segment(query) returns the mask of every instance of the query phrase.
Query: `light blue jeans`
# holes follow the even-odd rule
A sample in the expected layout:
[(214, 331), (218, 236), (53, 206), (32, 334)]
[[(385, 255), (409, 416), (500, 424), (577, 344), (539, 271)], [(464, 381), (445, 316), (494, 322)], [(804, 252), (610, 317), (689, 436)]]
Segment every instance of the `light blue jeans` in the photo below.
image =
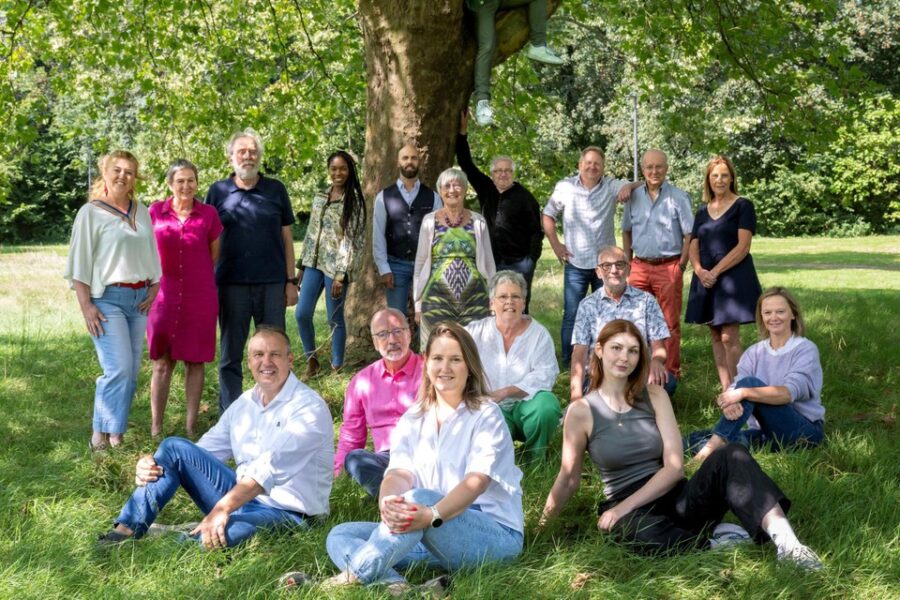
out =
[(414, 262), (392, 258), (389, 257), (388, 261), (393, 275), (394, 283), (394, 288), (385, 289), (385, 297), (388, 307), (396, 309), (409, 316), (408, 311), (408, 301), (413, 282), (414, 266)]
[[(342, 571), (349, 570), (365, 584), (402, 582), (406, 580), (396, 571), (417, 563), (450, 570), (479, 565), (486, 562), (510, 561), (521, 553), (523, 545), (523, 533), (500, 524), (473, 506), (456, 517), (445, 521), (442, 526), (398, 534), (391, 533), (383, 523), (354, 522), (338, 525), (329, 532), (326, 542), (326, 548), (333, 563)], [(432, 506), (443, 498), (442, 494), (428, 489), (413, 489), (403, 495), (408, 501)]]
[(146, 298), (147, 288), (137, 289), (107, 286), (102, 297), (91, 300), (107, 320), (101, 323), (103, 334), (92, 338), (103, 373), (96, 381), (93, 418), (93, 431), (112, 434), (123, 434), (126, 430), (131, 406), (137, 385), (146, 330), (147, 315), (139, 311), (138, 306)]
[(343, 285), (341, 297), (333, 300), (331, 293), (333, 279), (325, 275), (321, 270), (310, 267), (304, 267), (298, 302), (295, 313), (298, 329), (305, 355), (307, 359), (315, 353), (316, 347), (313, 319), (317, 302), (323, 291), (325, 292), (327, 318), (331, 331), (331, 365), (336, 368), (343, 364), (346, 344), (346, 329), (344, 315), (344, 303), (347, 291), (347, 285)]
[[(208, 514), (219, 500), (235, 486), (237, 481), (235, 472), (207, 451), (186, 439), (170, 436), (163, 441), (154, 456), (157, 464), (163, 467), (165, 473), (155, 482), (137, 487), (115, 521), (134, 531), (135, 538), (142, 537), (159, 513), (175, 494), (179, 487), (183, 487), (194, 502), (204, 514)], [(230, 515), (225, 532), (227, 546), (232, 547), (244, 542), (261, 528), (268, 529), (279, 527), (308, 527), (307, 521), (298, 513), (271, 507), (253, 498)], [(192, 538), (199, 542), (199, 535)]]

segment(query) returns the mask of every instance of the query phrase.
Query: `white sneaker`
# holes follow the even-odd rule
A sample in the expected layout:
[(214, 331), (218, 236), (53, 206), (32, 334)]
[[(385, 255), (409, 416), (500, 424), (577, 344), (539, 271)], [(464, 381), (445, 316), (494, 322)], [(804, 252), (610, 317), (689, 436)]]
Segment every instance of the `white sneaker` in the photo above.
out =
[(714, 529), (709, 541), (710, 549), (715, 550), (728, 549), (751, 540), (749, 533), (739, 525), (724, 522), (718, 524)]
[(805, 545), (799, 544), (789, 551), (783, 551), (779, 549), (777, 555), (777, 560), (782, 561), (788, 561), (792, 562), (802, 569), (812, 571), (817, 571), (822, 569), (823, 565), (820, 559), (815, 552)]
[(529, 45), (526, 51), (526, 55), (529, 59), (546, 64), (557, 66), (564, 64), (565, 61), (546, 46), (537, 46)]
[(477, 101), (475, 115), (477, 124), (480, 126), (488, 126), (493, 125), (493, 111), (490, 105), (490, 101), (486, 99), (482, 99)]

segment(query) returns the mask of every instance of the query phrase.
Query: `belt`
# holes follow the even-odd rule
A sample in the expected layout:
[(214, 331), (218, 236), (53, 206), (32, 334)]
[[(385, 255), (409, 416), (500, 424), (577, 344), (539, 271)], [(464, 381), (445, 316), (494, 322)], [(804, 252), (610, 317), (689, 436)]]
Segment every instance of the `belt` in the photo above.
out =
[(655, 265), (659, 265), (668, 263), (680, 260), (680, 255), (674, 255), (665, 257), (651, 258), (635, 257), (635, 259), (648, 264)]
[(138, 282), (134, 283), (126, 283), (122, 282), (110, 283), (109, 286), (120, 287), (134, 289), (140, 289), (150, 286), (150, 281), (148, 280)]

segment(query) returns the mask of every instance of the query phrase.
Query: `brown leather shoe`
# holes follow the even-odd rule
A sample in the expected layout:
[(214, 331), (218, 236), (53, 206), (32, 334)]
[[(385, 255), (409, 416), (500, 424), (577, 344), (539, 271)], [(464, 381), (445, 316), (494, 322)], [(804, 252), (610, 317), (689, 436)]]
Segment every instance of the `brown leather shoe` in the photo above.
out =
[(315, 355), (308, 357), (307, 366), (305, 374), (305, 379), (310, 379), (316, 377), (320, 371), (320, 365)]

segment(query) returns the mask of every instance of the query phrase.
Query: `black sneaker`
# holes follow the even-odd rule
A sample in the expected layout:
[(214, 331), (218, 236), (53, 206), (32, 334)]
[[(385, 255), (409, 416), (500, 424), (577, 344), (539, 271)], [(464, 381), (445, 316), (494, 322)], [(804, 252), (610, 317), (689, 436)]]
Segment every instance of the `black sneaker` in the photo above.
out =
[(99, 536), (97, 541), (95, 543), (96, 549), (103, 550), (118, 546), (134, 538), (132, 534), (125, 534), (115, 530), (116, 529), (112, 529), (104, 534)]

